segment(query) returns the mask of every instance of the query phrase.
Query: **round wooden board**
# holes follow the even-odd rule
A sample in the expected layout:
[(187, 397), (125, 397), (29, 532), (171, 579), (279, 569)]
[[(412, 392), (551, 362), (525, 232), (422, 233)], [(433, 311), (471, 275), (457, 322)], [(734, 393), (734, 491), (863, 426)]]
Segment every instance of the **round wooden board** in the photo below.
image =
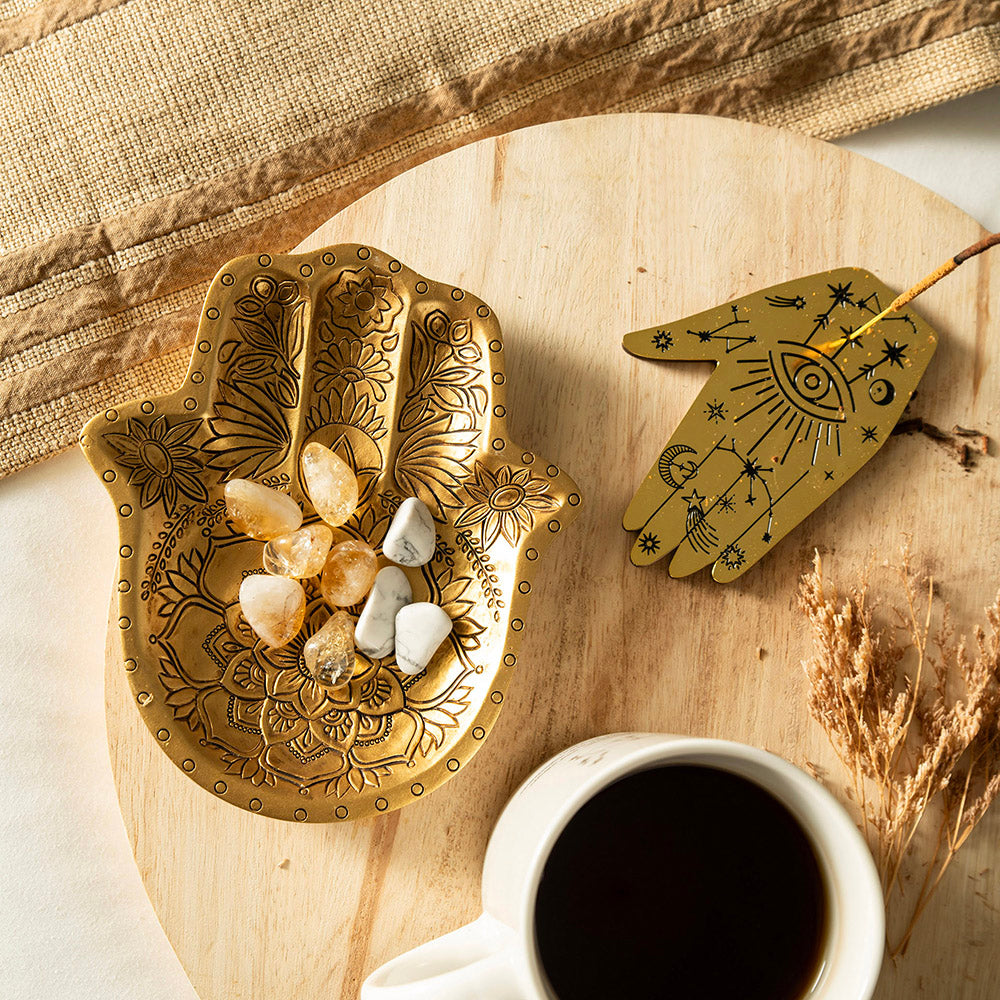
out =
[[(680, 581), (668, 578), (665, 561), (641, 571), (627, 562), (630, 539), (618, 526), (627, 501), (710, 372), (705, 364), (668, 365), (631, 359), (619, 347), (622, 333), (680, 317), (788, 278), (841, 265), (860, 265), (900, 289), (982, 233), (976, 222), (926, 189), (860, 156), (790, 133), (720, 119), (626, 114), (541, 126), (463, 148), (412, 170), (365, 197), (320, 228), (302, 248), (359, 240), (384, 249), (425, 275), (472, 290), (494, 308), (505, 332), (511, 437), (566, 468), (585, 495), (581, 517), (547, 554), (533, 595), (521, 659), (499, 722), (477, 757), (442, 789), (397, 813), (354, 824), (299, 826), (250, 815), (218, 801), (183, 776), (157, 747), (133, 705), (112, 628), (107, 673), (109, 742), (124, 817), (140, 871), (166, 933), (203, 1000), (280, 1000), (293, 995), (354, 1000), (364, 975), (393, 955), (478, 915), (480, 866), (490, 828), (511, 791), (540, 761), (577, 740), (620, 729), (730, 737), (825, 767), (837, 792), (843, 779), (823, 733), (807, 714), (801, 661), (810, 645), (795, 599), (797, 580), (818, 547), (840, 579), (865, 561), (872, 546), (891, 556), (909, 531), (919, 565), (933, 571), (963, 624), (975, 622), (997, 587), (1000, 544), (994, 498), (1000, 467), (991, 455), (967, 473), (943, 449), (921, 436), (892, 438), (876, 458), (737, 583), (720, 587), (706, 573)], [(898, 969), (885, 968), (879, 1000), (916, 995), (983, 998), (1000, 974), (999, 808), (959, 855)], [(1000, 377), (993, 317), (1000, 316), (1000, 251), (970, 263), (920, 298), (918, 309), (940, 332), (941, 343), (915, 404), (916, 413), (942, 427), (975, 426), (996, 437)]]

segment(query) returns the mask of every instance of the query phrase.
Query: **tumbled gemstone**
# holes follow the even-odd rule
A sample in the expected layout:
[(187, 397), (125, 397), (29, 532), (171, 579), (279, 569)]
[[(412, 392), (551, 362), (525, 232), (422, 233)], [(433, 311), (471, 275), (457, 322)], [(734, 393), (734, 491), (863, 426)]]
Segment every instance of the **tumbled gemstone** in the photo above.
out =
[(232, 479), (225, 484), (224, 492), (227, 515), (238, 530), (255, 539), (266, 540), (294, 531), (302, 524), (302, 513), (298, 505), (284, 493), (245, 479)]
[(306, 598), (302, 585), (296, 580), (259, 574), (245, 577), (240, 587), (239, 596), (240, 607), (244, 617), (254, 632), (270, 647), (276, 648), (286, 645), (300, 630), (305, 616)]
[(424, 565), (432, 558), (435, 548), (436, 533), (432, 515), (426, 505), (416, 497), (410, 497), (401, 503), (386, 533), (382, 546), (384, 555), (391, 561), (404, 566), (415, 567)]
[(344, 611), (336, 611), (304, 645), (302, 656), (307, 672), (319, 683), (329, 687), (337, 687), (349, 681), (353, 673), (355, 662), (354, 637), (354, 625), (350, 616)]
[(398, 611), (412, 600), (411, 586), (403, 571), (394, 566), (386, 566), (377, 573), (372, 591), (358, 620), (355, 635), (357, 648), (375, 660), (391, 654), (394, 648), (395, 620)]
[(440, 645), (453, 629), (452, 620), (440, 606), (426, 602), (407, 604), (397, 612), (395, 627), (395, 648), (397, 668), (405, 674), (417, 674), (424, 670)]
[(311, 442), (303, 449), (301, 457), (301, 469), (305, 489), (319, 516), (330, 525), (336, 527), (342, 525), (351, 517), (358, 505), (358, 486), (356, 476), (349, 466), (333, 451), (317, 442)]
[(263, 550), (263, 567), (270, 574), (292, 578), (304, 578), (318, 575), (322, 570), (333, 541), (333, 531), (325, 525), (315, 524), (305, 526), (288, 534), (281, 535), (268, 541)]
[(330, 604), (341, 607), (351, 606), (361, 601), (371, 589), (377, 573), (377, 558), (371, 547), (364, 542), (356, 540), (348, 540), (335, 545), (329, 552), (321, 577), (321, 593)]

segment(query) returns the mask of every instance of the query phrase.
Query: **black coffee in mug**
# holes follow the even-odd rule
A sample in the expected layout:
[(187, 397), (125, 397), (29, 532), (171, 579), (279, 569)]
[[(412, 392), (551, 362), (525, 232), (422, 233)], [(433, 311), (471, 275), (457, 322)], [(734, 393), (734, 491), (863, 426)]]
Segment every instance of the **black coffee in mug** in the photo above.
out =
[(750, 780), (714, 767), (680, 764), (640, 771), (603, 788), (574, 815), (550, 851), (538, 889), (534, 911), (538, 954), (555, 998), (566, 1000), (799, 1000), (807, 994), (819, 971), (828, 917), (826, 884), (811, 841), (787, 808), (765, 789)]

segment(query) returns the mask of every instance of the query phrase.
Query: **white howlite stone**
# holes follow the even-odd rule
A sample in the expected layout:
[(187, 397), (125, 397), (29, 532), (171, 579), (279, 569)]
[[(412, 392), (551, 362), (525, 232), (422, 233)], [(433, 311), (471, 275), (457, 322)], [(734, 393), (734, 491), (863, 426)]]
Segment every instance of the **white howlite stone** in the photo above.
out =
[(452, 621), (440, 606), (425, 601), (406, 605), (396, 614), (395, 635), (396, 663), (401, 672), (408, 674), (418, 674), (425, 668), (440, 645), (452, 630)]
[(426, 564), (434, 554), (436, 536), (433, 518), (427, 506), (417, 498), (411, 497), (401, 503), (385, 536), (382, 547), (384, 555), (391, 561), (403, 566), (416, 567)]
[(376, 660), (392, 654), (395, 642), (395, 624), (397, 613), (412, 601), (412, 590), (406, 575), (398, 568), (394, 566), (381, 569), (376, 576), (374, 585), (355, 628), (355, 645), (363, 652)]

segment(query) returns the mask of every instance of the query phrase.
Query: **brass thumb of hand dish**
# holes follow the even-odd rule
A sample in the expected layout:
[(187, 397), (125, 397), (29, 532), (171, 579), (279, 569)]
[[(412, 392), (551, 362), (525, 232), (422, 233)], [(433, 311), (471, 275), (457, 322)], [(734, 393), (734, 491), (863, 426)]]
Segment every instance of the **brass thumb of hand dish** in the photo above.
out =
[[(568, 475), (507, 439), (501, 331), (488, 305), (461, 289), (425, 280), (384, 253), (363, 246), (341, 245), (304, 255), (248, 256), (231, 261), (217, 274), (206, 297), (187, 379), (173, 395), (124, 403), (89, 421), (80, 442), (115, 502), (120, 526), (119, 621), (126, 667), (139, 711), (160, 746), (182, 770), (215, 796), (246, 809), (286, 820), (325, 822), (364, 817), (401, 807), (439, 786), (473, 757), (499, 714), (517, 655), (531, 580), (541, 549), (571, 521), (581, 498)], [(330, 690), (314, 682), (301, 663), (302, 646), (331, 610), (309, 586), (306, 624), (289, 646), (270, 650), (249, 630), (236, 601), (241, 580), (261, 569), (261, 545), (236, 532), (226, 518), (222, 487), (229, 478), (248, 478), (289, 492), (303, 507), (307, 523), (318, 520), (299, 482), (298, 457), (311, 440), (332, 447), (357, 472), (361, 497), (357, 512), (335, 535), (365, 539), (377, 550), (399, 502), (414, 494), (427, 504), (437, 521), (437, 550), (427, 566), (409, 571), (414, 600), (438, 603), (453, 620), (453, 632), (422, 674), (400, 674), (392, 657), (372, 661), (359, 652), (355, 675), (346, 686)]]

